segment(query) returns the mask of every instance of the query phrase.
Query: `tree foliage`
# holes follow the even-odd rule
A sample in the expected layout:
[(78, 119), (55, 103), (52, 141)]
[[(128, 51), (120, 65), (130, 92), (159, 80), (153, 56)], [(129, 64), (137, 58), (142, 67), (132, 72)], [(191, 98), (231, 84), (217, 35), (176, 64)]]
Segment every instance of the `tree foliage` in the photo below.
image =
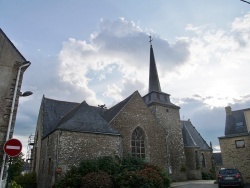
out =
[(22, 174), (18, 176), (17, 176), (14, 178), (15, 182), (22, 186), (22, 188), (35, 188), (36, 186), (36, 174), (35, 172), (32, 172), (28, 173)]
[(24, 163), (25, 163), (23, 158), (24, 154), (22, 153), (21, 153), (16, 157), (12, 157), (12, 162), (10, 168), (10, 172), (9, 176), (10, 180), (14, 180), (15, 177), (21, 175), (21, 174), (23, 170)]

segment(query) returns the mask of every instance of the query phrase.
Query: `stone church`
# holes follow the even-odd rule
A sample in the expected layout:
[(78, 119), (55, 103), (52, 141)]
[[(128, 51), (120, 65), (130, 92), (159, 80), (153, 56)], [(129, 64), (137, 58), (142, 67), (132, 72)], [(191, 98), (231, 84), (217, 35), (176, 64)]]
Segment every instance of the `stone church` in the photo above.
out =
[(180, 121), (180, 107), (174, 104), (170, 100), (170, 95), (161, 90), (153, 49), (152, 44), (150, 44), (150, 58), (149, 87), (148, 94), (142, 97), (138, 91), (133, 92), (131, 95), (109, 109), (103, 108), (103, 106), (91, 106), (85, 101), (78, 103), (50, 99), (43, 96), (40, 108), (35, 136), (35, 146), (33, 152), (33, 168), (37, 174), (38, 187), (51, 187), (57, 178), (67, 171), (73, 165), (77, 165), (81, 159), (90, 159), (103, 156), (112, 156), (116, 155), (120, 157), (131, 155), (144, 159), (148, 162), (157, 165), (166, 169), (171, 177), (172, 181), (183, 181), (189, 179), (201, 179), (201, 172), (210, 172), (212, 168), (212, 148), (204, 140), (189, 120), (185, 121)]

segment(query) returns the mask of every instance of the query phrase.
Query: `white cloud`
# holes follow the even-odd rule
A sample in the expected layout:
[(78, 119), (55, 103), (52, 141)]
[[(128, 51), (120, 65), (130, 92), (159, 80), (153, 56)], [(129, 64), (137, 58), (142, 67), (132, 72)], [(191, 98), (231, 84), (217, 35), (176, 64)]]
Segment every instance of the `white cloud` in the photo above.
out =
[[(227, 32), (220, 29), (206, 30), (205, 32), (202, 27), (188, 26), (189, 30), (194, 30), (197, 35), (190, 37), (186, 37), (185, 40), (189, 42), (190, 57), (186, 63), (176, 70), (177, 74), (172, 74), (171, 81), (175, 86), (170, 84), (172, 91), (178, 91), (177, 96), (183, 96), (183, 90), (185, 91), (185, 95), (191, 97), (194, 93), (198, 94), (204, 98), (208, 96), (212, 96), (211, 98), (203, 99), (203, 102), (211, 107), (223, 107), (236, 100), (234, 99), (241, 100), (240, 96), (249, 94), (248, 88), (241, 85), (247, 82), (245, 81), (250, 79), (248, 72), (250, 68), (250, 57), (248, 53), (250, 50), (250, 33), (249, 14), (243, 17), (235, 19)], [(239, 43), (239, 38), (242, 39)], [(181, 89), (176, 88), (181, 86)]]
[[(92, 96), (92, 102), (98, 100), (96, 96), (101, 95), (96, 92), (105, 93), (103, 96), (114, 100), (121, 99), (121, 97), (128, 97), (121, 94), (122, 93), (134, 92), (126, 86), (129, 82), (131, 87), (136, 90), (140, 88), (145, 94), (148, 83), (149, 49), (148, 36), (147, 32), (143, 30), (133, 22), (129, 22), (123, 18), (120, 18), (114, 21), (101, 20), (99, 26), (99, 30), (92, 33), (88, 44), (85, 40), (78, 40), (70, 38), (69, 40), (63, 43), (63, 47), (59, 56), (59, 75), (62, 81), (75, 87), (81, 88), (82, 92), (90, 94), (87, 96)], [(153, 43), (159, 46), (156, 53), (160, 55), (157, 58), (160, 69), (165, 70), (171, 69), (183, 63), (189, 54), (187, 50), (187, 44), (185, 41), (179, 40), (174, 44), (169, 44), (166, 40), (155, 37)], [(94, 88), (93, 84), (98, 84), (99, 86), (98, 91), (93, 89)], [(122, 89), (119, 92), (114, 86)], [(110, 86), (106, 89), (107, 81)], [(96, 77), (99, 79), (97, 83)], [(99, 83), (105, 83), (102, 85)], [(126, 92), (121, 92), (126, 90)]]
[[(54, 56), (43, 58), (30, 59), (33, 63), (25, 73), (25, 77), (32, 78), (25, 83), (34, 94), (29, 98), (20, 102), (20, 114), (16, 128), (20, 135), (26, 135), (34, 132), (41, 99), (43, 94), (47, 97), (59, 100), (81, 102), (85, 99), (89, 105), (104, 104), (111, 105), (124, 99), (137, 89), (142, 95), (146, 94), (148, 88), (149, 54), (148, 29), (143, 29), (134, 23), (123, 18), (112, 21), (101, 19), (98, 31), (93, 31), (89, 38), (80, 40), (71, 38), (64, 42), (58, 58)], [(203, 26), (187, 25), (188, 34), (177, 38), (175, 43), (171, 43), (157, 35), (153, 35), (153, 46), (161, 84), (162, 90), (170, 94), (173, 102), (181, 106), (181, 114), (192, 121), (205, 140), (213, 142), (214, 146), (218, 145), (218, 136), (223, 136), (225, 115), (224, 106), (231, 105), (233, 109), (247, 108), (250, 104), (249, 90), (246, 84), (250, 77), (249, 73), (250, 67), (250, 58), (248, 54), (250, 50), (249, 39), (249, 14), (239, 18), (235, 19), (227, 30), (215, 28), (208, 25)], [(31, 119), (26, 119), (28, 113)], [(31, 132), (21, 132), (26, 129)]]

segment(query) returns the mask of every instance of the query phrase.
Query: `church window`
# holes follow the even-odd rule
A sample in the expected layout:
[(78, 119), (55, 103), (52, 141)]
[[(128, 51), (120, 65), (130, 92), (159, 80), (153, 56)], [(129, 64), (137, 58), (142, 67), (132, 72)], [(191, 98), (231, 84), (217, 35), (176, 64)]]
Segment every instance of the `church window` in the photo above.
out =
[(132, 152), (132, 156), (139, 158), (145, 158), (145, 138), (143, 129), (139, 127), (138, 127), (133, 131), (132, 136), (131, 142)]
[(204, 154), (202, 152), (202, 167), (206, 167), (205, 158)]
[(42, 162), (42, 174), (44, 171), (44, 159)]
[(51, 158), (49, 158), (48, 167), (48, 174), (52, 173), (51, 172), (51, 165), (52, 167), (51, 162)]
[(47, 147), (50, 143), (50, 139), (48, 135), (47, 140)]
[(195, 168), (198, 169), (199, 169), (199, 162), (198, 151), (195, 151)]

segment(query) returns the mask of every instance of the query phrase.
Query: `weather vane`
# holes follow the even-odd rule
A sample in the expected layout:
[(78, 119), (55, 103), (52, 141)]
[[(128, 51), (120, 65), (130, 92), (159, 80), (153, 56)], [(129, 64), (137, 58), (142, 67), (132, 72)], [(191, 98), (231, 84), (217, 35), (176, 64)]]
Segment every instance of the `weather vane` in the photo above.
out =
[(153, 40), (151, 34), (149, 36), (150, 40), (149, 41), (152, 46), (152, 42)]

